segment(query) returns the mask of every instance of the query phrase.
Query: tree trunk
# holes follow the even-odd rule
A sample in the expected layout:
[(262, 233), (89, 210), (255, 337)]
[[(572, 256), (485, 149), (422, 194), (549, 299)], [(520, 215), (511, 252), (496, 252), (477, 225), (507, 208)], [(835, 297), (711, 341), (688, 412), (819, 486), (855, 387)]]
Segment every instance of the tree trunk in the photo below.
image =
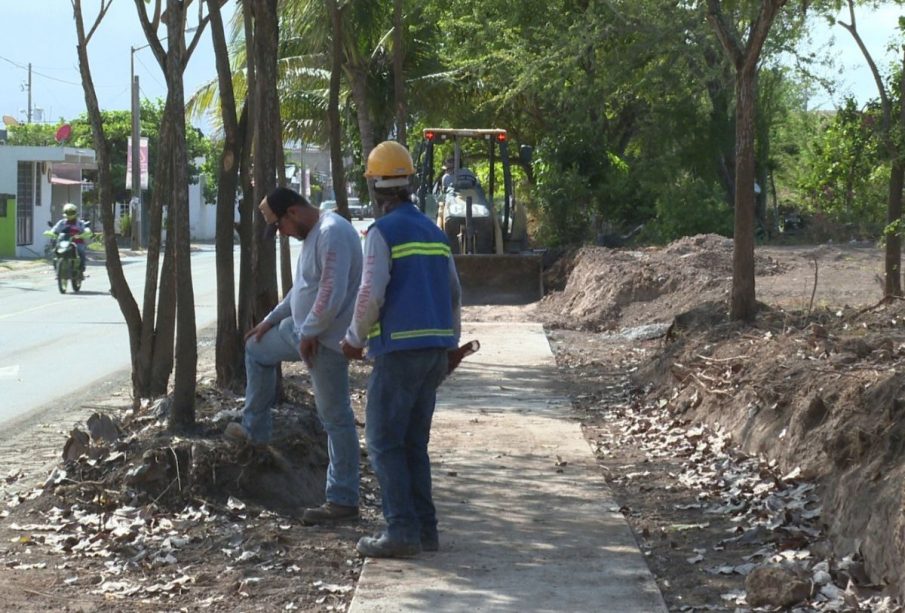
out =
[(349, 219), (348, 202), (346, 196), (346, 183), (343, 163), (342, 146), (342, 137), (339, 110), (339, 95), (341, 82), (343, 61), (344, 57), (342, 40), (343, 32), (343, 20), (342, 11), (337, 0), (326, 0), (328, 13), (331, 17), (332, 29), (332, 50), (328, 108), (327, 112), (328, 120), (331, 165), (334, 193), (337, 204), (337, 211)]
[[(168, 207), (166, 226), (167, 241), (164, 250), (160, 279), (157, 316), (151, 343), (152, 358), (149, 397), (154, 398), (168, 394), (169, 381), (173, 371), (175, 346), (177, 305), (174, 233), (172, 207)], [(167, 194), (172, 193), (172, 188), (156, 190), (165, 199)], [(172, 163), (168, 161), (166, 174), (171, 175)]]
[(99, 13), (93, 27), (86, 33), (81, 7), (81, 0), (73, 0), (72, 4), (77, 33), (77, 53), (88, 118), (91, 128), (98, 169), (97, 189), (103, 229), (107, 276), (111, 287), (111, 293), (118, 304), (125, 321), (129, 337), (130, 355), (132, 370), (133, 407), (137, 407), (148, 382), (141, 377), (146, 371), (142, 369), (139, 359), (142, 347), (141, 337), (142, 317), (124, 274), (114, 231), (114, 191), (112, 182), (110, 145), (104, 131), (102, 118), (90, 68), (87, 48), (91, 36), (105, 15), (105, 9)]
[[(172, 130), (173, 148), (168, 152), (161, 152), (172, 160), (172, 185), (169, 215), (172, 219), (173, 236), (168, 235), (168, 243), (173, 240), (176, 290), (176, 323), (175, 370), (172, 407), (169, 416), (169, 429), (178, 432), (185, 432), (195, 426), (195, 399), (197, 367), (197, 335), (191, 265), (190, 229), (188, 188), (189, 184), (185, 118), (184, 113), (173, 112), (168, 128)], [(187, 6), (180, 0), (167, 0), (168, 17), (166, 21), (168, 41), (164, 74), (167, 86), (167, 103), (178, 109), (183, 105), (184, 97), (183, 73), (188, 56), (185, 46), (185, 13)]]
[[(166, 127), (169, 123), (169, 117), (175, 110), (165, 105), (159, 138), (157, 158), (154, 162), (154, 188), (151, 193), (148, 224), (149, 232), (145, 289), (143, 301), (142, 352), (142, 366), (147, 369), (148, 388), (143, 396), (152, 398), (164, 395), (168, 392), (168, 385), (173, 366), (173, 351), (175, 335), (175, 297), (172, 249), (165, 249), (162, 270), (159, 264), (163, 225), (163, 209), (168, 200), (168, 196), (172, 182), (172, 164), (167, 155), (161, 153), (172, 149), (172, 134)], [(176, 112), (181, 112), (181, 108), (177, 108)]]
[(900, 272), (901, 260), (902, 229), (898, 225), (902, 219), (902, 193), (905, 182), (905, 162), (899, 156), (892, 161), (889, 187), (887, 223), (895, 225), (896, 231), (888, 234), (886, 238), (885, 257), (885, 295), (890, 296), (902, 296), (902, 289)]
[[(375, 144), (374, 129), (368, 102), (367, 79), (367, 73), (364, 66), (350, 66), (348, 72), (352, 94), (356, 109), (356, 116), (361, 140), (362, 160), (366, 161)], [(369, 201), (376, 204), (376, 196), (372, 181), (368, 181)], [(377, 206), (373, 206), (375, 218), (382, 214)]]
[[(901, 258), (902, 230), (899, 226), (902, 222), (902, 192), (905, 181), (905, 161), (902, 157), (903, 146), (900, 139), (892, 149), (890, 184), (888, 203), (887, 223), (894, 223), (897, 230), (893, 236), (889, 236), (886, 244), (885, 287), (887, 295), (902, 296), (903, 294), (900, 274), (901, 270)], [(901, 72), (899, 78), (899, 115), (897, 133), (905, 128), (905, 72)], [(902, 67), (905, 71), (905, 51), (903, 51)]]
[[(279, 268), (280, 286), (283, 290), (279, 293), (281, 299), (288, 295), (293, 285), (293, 281), (291, 263), (291, 254), (288, 236), (280, 234), (279, 243)], [(285, 187), (287, 183), (285, 173), (285, 154), (281, 145), (277, 150), (277, 162), (279, 185)], [(275, 136), (277, 143), (282, 143), (282, 134), (280, 129)]]
[[(277, 64), (278, 28), (276, 0), (254, 0), (254, 37), (255, 73), (253, 122), (255, 126), (254, 161), (253, 168), (255, 203), (260, 203), (276, 186), (277, 150), (281, 143), (275, 142), (275, 135), (279, 134), (280, 118), (279, 100), (277, 88)], [(273, 242), (263, 238), (264, 222), (262, 215), (255, 215), (256, 227), (261, 229), (256, 233), (259, 247), (257, 255), (255, 308), (254, 319), (258, 322), (269, 313), (278, 302), (276, 275), (276, 256)]]
[(220, 0), (207, 0), (218, 76), (220, 104), (224, 135), (223, 148), (219, 165), (215, 239), (217, 288), (217, 334), (215, 346), (215, 363), (218, 387), (238, 390), (241, 382), (243, 348), (238, 328), (235, 294), (234, 247), (236, 196), (242, 135), (239, 129), (229, 56), (220, 9)]
[[(851, 23), (845, 23), (837, 19), (836, 23), (848, 31), (860, 49), (874, 79), (880, 99), (882, 114), (881, 128), (883, 141), (891, 166), (888, 197), (886, 246), (885, 251), (885, 276), (884, 291), (886, 296), (902, 296), (902, 286), (900, 277), (901, 261), (901, 231), (903, 175), (905, 161), (901, 159), (902, 147), (893, 134), (905, 127), (905, 78), (899, 78), (900, 90), (898, 127), (893, 126), (892, 100), (877, 66), (858, 30), (855, 15), (855, 2), (848, 0), (847, 5)], [(903, 67), (905, 67), (905, 55), (903, 55)]]
[(754, 160), (755, 154), (754, 141), (756, 90), (755, 70), (757, 65), (753, 63), (749, 69), (742, 70), (737, 74), (736, 95), (736, 150), (735, 195), (733, 274), (730, 313), (732, 319), (749, 321), (754, 319), (756, 312), (754, 263), (754, 222), (755, 204), (754, 181)]
[[(248, 120), (251, 101), (250, 93), (246, 98), (239, 120), (239, 131), (243, 136), (244, 144), (241, 152), (239, 168), (239, 179), (242, 193), (239, 205), (240, 220), (239, 225), (240, 253), (238, 323), (240, 337), (254, 326), (253, 313), (255, 289), (254, 267), (256, 248), (254, 215), (253, 189), (251, 175), (251, 152), (253, 139), (251, 122)], [(244, 370), (244, 360), (242, 365)]]
[(393, 58), (394, 88), (396, 115), (396, 129), (398, 142), (407, 147), (407, 115), (404, 82), (403, 63), (405, 53), (404, 44), (405, 35), (404, 8), (404, 0), (394, 0), (394, 35)]
[(757, 76), (758, 62), (763, 46), (775, 17), (787, 0), (761, 0), (758, 14), (747, 29), (748, 39), (743, 47), (736, 30), (735, 19), (726, 19), (720, 0), (708, 0), (708, 17), (725, 52), (736, 71), (736, 143), (733, 278), (730, 307), (730, 317), (735, 320), (749, 321), (754, 319), (756, 311), (754, 264), (754, 154)]
[(254, 156), (257, 145), (256, 126), (254, 119), (256, 112), (255, 92), (256, 86), (256, 62), (254, 20), (254, 8), (250, 2), (242, 2), (245, 31), (246, 66), (246, 98), (239, 124), (245, 136), (244, 154), (240, 162), (240, 183), (242, 187), (242, 198), (240, 202), (240, 237), (243, 253), (248, 255), (247, 265), (240, 265), (239, 310), (239, 330), (243, 335), (255, 325), (258, 279), (257, 271), (260, 247), (260, 234), (263, 228), (263, 221), (257, 211), (256, 206), (253, 174)]

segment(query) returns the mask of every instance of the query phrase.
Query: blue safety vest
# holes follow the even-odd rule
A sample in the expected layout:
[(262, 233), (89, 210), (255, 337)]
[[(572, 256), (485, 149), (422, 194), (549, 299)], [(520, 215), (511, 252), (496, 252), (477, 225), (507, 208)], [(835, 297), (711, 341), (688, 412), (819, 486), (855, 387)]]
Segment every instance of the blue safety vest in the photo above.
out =
[(368, 334), (368, 353), (372, 356), (394, 351), (428, 348), (452, 348), (456, 346), (451, 299), (449, 259), (452, 255), (446, 235), (410, 202), (401, 205), (376, 221), (374, 225), (380, 232), (390, 249), (391, 271), (379, 320)]

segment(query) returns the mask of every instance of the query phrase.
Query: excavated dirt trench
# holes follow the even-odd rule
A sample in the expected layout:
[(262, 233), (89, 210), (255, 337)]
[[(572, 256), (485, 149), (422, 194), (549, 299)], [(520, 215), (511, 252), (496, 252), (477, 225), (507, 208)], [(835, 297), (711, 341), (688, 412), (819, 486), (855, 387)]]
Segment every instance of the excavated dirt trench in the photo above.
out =
[(631, 379), (641, 402), (652, 402), (669, 419), (706, 424), (727, 433), (741, 453), (760, 456), (796, 481), (815, 483), (819, 495), (820, 519), (837, 560), (851, 555), (863, 560), (866, 576), (859, 583), (902, 595), (905, 584), (905, 524), (901, 492), (905, 465), (905, 380), (901, 373), (905, 349), (905, 303), (899, 300), (879, 305), (882, 252), (870, 246), (758, 248), (756, 262), (758, 297), (763, 304), (755, 323), (747, 325), (729, 321), (726, 310), (731, 280), (732, 242), (718, 236), (699, 236), (681, 240), (662, 249), (616, 251), (600, 248), (582, 248), (558, 273), (568, 277), (561, 291), (547, 297), (537, 310), (550, 329), (576, 329), (612, 335), (645, 327), (663, 335), (653, 346), (650, 342)]

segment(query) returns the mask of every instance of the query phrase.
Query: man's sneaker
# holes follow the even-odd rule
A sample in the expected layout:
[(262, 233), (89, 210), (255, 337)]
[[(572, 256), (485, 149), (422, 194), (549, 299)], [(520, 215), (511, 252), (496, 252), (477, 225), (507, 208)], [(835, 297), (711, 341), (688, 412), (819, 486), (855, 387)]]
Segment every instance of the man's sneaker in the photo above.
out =
[(349, 506), (339, 505), (328, 501), (320, 506), (306, 509), (302, 516), (302, 522), (306, 525), (312, 525), (324, 523), (356, 520), (359, 516), (359, 511), (357, 506)]
[(358, 553), (366, 557), (379, 558), (405, 558), (412, 557), (420, 553), (422, 548), (419, 543), (408, 543), (390, 539), (385, 532), (378, 537), (362, 537), (358, 542), (356, 546)]
[(239, 443), (250, 443), (251, 439), (250, 435), (246, 428), (238, 422), (230, 422), (226, 427), (223, 434), (224, 438), (232, 442)]

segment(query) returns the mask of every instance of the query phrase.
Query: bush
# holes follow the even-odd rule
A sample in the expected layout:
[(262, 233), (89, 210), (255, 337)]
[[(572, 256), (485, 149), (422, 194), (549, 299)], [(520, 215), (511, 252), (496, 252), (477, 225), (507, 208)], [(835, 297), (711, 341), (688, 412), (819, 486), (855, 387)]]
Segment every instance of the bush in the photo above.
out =
[(131, 215), (127, 213), (120, 216), (120, 230), (119, 234), (122, 236), (131, 236)]
[(681, 237), (707, 233), (718, 234), (729, 237), (733, 235), (733, 212), (726, 204), (721, 187), (698, 178), (683, 175), (676, 180), (671, 190), (660, 194), (655, 202), (656, 214), (653, 233), (657, 240), (666, 243)]

